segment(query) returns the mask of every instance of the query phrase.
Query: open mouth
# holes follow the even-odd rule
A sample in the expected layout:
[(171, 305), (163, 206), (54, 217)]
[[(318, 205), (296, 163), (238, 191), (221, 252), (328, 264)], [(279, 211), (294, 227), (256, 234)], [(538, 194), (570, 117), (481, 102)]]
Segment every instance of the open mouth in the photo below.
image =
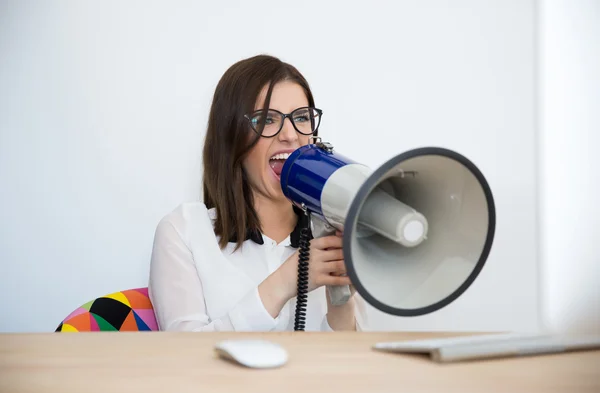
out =
[(278, 180), (280, 180), (280, 177), (285, 160), (291, 155), (288, 153), (280, 153), (271, 157), (269, 161), (269, 165), (270, 167), (273, 171)]

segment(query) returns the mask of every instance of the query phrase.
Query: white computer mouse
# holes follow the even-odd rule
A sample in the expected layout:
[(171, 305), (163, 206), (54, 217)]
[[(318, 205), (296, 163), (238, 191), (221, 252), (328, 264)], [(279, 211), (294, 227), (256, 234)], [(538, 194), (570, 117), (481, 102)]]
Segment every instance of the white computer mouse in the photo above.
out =
[(288, 354), (286, 350), (278, 344), (269, 341), (258, 339), (234, 339), (222, 341), (216, 344), (215, 349), (219, 356), (227, 360), (233, 361), (243, 366), (251, 368), (273, 368), (282, 366), (287, 363), (288, 358)]

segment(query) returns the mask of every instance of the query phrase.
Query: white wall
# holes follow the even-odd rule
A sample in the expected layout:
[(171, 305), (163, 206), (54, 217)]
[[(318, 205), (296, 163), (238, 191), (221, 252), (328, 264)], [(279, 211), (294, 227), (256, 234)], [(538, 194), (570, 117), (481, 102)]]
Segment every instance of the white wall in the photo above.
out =
[(227, 67), (241, 58), (263, 52), (273, 54), (296, 65), (309, 78), (319, 106), (325, 111), (321, 132), (342, 153), (374, 167), (403, 150), (425, 145), (436, 145), (458, 150), (478, 164), (490, 183), (497, 201), (497, 234), (488, 264), (471, 289), (452, 305), (432, 315), (409, 319), (391, 317), (372, 311), (376, 330), (534, 330), (538, 328), (538, 278), (536, 238), (536, 18), (534, 1), (513, 0), (407, 1), (284, 2), (280, 1), (160, 2), (136, 1), (72, 2), (3, 0), (0, 13), (0, 249), (0, 331), (52, 331), (64, 316), (81, 303), (110, 291), (145, 285), (154, 229), (159, 219), (181, 202), (199, 198), (201, 145), (212, 89)]
[(600, 146), (600, 2), (592, 0), (548, 0), (541, 3), (539, 28), (540, 38), (540, 154), (541, 237), (540, 250), (544, 261), (541, 272), (542, 327), (550, 331), (600, 332), (600, 155), (598, 150)]

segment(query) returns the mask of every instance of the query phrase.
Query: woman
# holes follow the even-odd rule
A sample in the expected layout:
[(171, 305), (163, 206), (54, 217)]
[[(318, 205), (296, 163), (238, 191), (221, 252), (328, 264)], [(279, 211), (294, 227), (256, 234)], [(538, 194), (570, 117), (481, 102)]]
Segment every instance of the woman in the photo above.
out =
[[(276, 331), (293, 330), (297, 277), (299, 232), (307, 220), (283, 195), (278, 176), (287, 154), (308, 143), (310, 136), (317, 133), (321, 111), (316, 109), (311, 91), (304, 77), (292, 66), (270, 56), (261, 55), (240, 61), (228, 69), (217, 85), (210, 112), (203, 154), (204, 202), (184, 203), (160, 221), (156, 231), (150, 269), (149, 291), (160, 330), (193, 331)], [(343, 306), (330, 305), (326, 291), (326, 285), (350, 285), (343, 263), (342, 240), (339, 234), (310, 240), (309, 282), (305, 329), (331, 331), (363, 329), (365, 325), (363, 305), (356, 294)]]

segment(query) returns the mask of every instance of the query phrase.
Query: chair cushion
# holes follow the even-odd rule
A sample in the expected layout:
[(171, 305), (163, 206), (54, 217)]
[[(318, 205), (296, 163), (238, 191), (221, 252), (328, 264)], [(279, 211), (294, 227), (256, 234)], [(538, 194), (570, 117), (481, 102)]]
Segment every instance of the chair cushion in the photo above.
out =
[(149, 298), (147, 288), (136, 288), (117, 292), (100, 297), (85, 304), (75, 310), (64, 319), (57, 328), (55, 332), (125, 331), (154, 331), (158, 330), (153, 308)]

